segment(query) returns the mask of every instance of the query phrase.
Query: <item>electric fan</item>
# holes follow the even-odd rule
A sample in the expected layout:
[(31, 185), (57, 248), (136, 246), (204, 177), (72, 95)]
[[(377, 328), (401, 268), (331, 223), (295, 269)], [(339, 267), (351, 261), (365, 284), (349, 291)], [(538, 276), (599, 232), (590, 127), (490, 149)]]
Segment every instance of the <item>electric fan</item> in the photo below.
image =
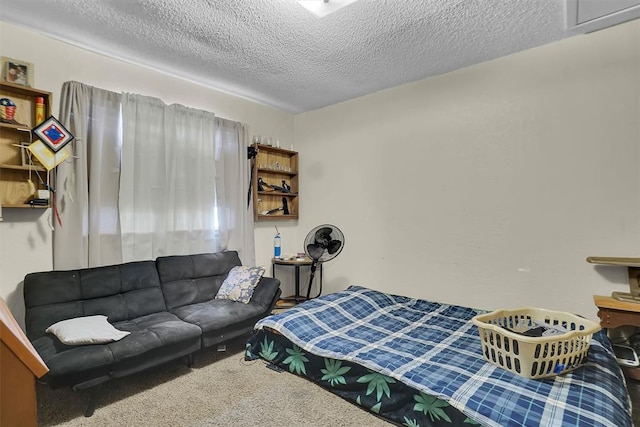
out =
[[(309, 300), (312, 285), (317, 265), (320, 262), (326, 262), (336, 257), (343, 250), (345, 239), (343, 233), (334, 225), (325, 224), (316, 227), (309, 232), (305, 240), (304, 247), (306, 255), (313, 261), (310, 270), (310, 275), (306, 299)], [(320, 284), (320, 288), (317, 296), (320, 296), (322, 289), (322, 284)]]

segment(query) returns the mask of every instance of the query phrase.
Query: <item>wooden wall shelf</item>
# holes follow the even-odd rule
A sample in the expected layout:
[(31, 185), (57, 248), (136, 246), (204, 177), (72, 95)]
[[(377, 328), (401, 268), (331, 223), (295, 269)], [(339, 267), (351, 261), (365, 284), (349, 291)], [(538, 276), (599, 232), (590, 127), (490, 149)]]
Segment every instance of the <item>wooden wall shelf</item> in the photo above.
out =
[(42, 190), (46, 189), (33, 171), (39, 171), (44, 180), (43, 173), (47, 173), (45, 169), (40, 166), (30, 165), (23, 158), (23, 154), (19, 145), (35, 140), (30, 134), (36, 122), (35, 111), (36, 98), (41, 96), (44, 100), (44, 118), (51, 116), (52, 94), (46, 91), (30, 87), (0, 81), (0, 98), (10, 98), (16, 105), (15, 115), (11, 123), (0, 122), (0, 203), (3, 208), (20, 208), (45, 209), (50, 206), (32, 206), (27, 203), (35, 196), (31, 192), (31, 185), (27, 182), (31, 173), (31, 180), (36, 188)]
[[(254, 221), (298, 220), (299, 204), (298, 155), (296, 151), (260, 144), (252, 144), (258, 151), (256, 158), (252, 160), (253, 169), (252, 182), (252, 188), (254, 211)], [(282, 186), (283, 181), (291, 188), (291, 192), (271, 191), (259, 191), (258, 179), (261, 179), (269, 185)], [(266, 212), (283, 206), (283, 197), (287, 200), (289, 214), (285, 215), (282, 210), (267, 215)]]

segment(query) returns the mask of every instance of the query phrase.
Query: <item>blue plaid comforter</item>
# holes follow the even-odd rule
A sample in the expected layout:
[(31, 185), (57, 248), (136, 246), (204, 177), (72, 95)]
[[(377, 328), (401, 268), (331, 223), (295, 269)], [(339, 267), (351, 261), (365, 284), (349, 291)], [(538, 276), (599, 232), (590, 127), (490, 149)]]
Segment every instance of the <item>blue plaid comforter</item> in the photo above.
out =
[(267, 327), (277, 331), (305, 351), (319, 356), (352, 362), (391, 377), (422, 392), (442, 399), (472, 419), (486, 426), (597, 426), (626, 427), (632, 425), (630, 404), (623, 377), (604, 332), (594, 335), (586, 364), (568, 374), (542, 380), (530, 380), (511, 373), (484, 360), (477, 329), (471, 321), (472, 317), (483, 312), (475, 309), (392, 295), (357, 286), (351, 286), (346, 290), (314, 299), (280, 314), (261, 319), (256, 325), (256, 329)]

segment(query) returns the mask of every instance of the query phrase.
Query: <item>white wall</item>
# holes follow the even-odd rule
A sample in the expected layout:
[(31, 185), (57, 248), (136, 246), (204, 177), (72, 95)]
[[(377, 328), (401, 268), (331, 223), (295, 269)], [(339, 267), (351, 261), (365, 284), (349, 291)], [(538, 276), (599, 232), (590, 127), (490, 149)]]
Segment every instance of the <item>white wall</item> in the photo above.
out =
[[(0, 55), (33, 63), (35, 70), (35, 87), (52, 92), (54, 116), (58, 111), (62, 84), (66, 81), (73, 80), (112, 91), (123, 91), (158, 97), (168, 104), (177, 103), (213, 112), (218, 116), (248, 124), (250, 134), (269, 135), (279, 139), (284, 147), (293, 144), (293, 115), (216, 91), (148, 69), (119, 61), (62, 43), (16, 26), (0, 22)], [(3, 211), (4, 221), (0, 223), (0, 293), (18, 320), (22, 322), (24, 312), (21, 281), (27, 273), (52, 269), (51, 232), (46, 223), (49, 212), (7, 209)], [(257, 261), (266, 267), (270, 265), (270, 252)]]
[[(135, 92), (215, 112), (219, 116), (248, 123), (252, 133), (277, 137), (285, 147), (294, 143), (301, 160), (301, 220), (279, 224), (285, 252), (299, 252), (308, 230), (321, 223), (336, 223), (348, 238), (341, 256), (325, 265), (325, 292), (337, 291), (353, 283), (391, 292), (485, 308), (530, 305), (573, 311), (596, 318), (591, 295), (627, 289), (624, 268), (595, 268), (584, 261), (588, 255), (637, 256), (640, 233), (640, 182), (638, 174), (640, 131), (640, 21), (636, 21), (584, 36), (579, 36), (483, 64), (403, 86), (294, 117), (290, 115), (184, 81), (78, 49), (1, 22), (0, 39), (0, 54), (35, 63), (35, 86), (53, 92), (56, 113), (63, 81), (74, 80), (111, 90)], [(5, 222), (0, 224), (0, 293), (20, 320), (23, 314), (20, 282), (27, 272), (51, 269), (51, 237), (46, 228), (46, 214), (32, 218), (4, 209)], [(256, 263), (269, 268), (272, 252), (273, 222), (256, 224)], [(285, 276), (286, 294), (291, 283)]]
[(640, 108), (640, 20), (581, 36), (296, 116), (294, 137), (301, 152), (301, 218), (295, 239), (301, 243), (308, 229), (325, 222), (338, 225), (346, 236), (346, 245), (339, 257), (325, 265), (325, 290), (334, 292), (352, 283), (400, 294), (484, 308), (535, 306), (566, 310), (597, 318), (591, 295), (629, 290), (624, 267), (595, 268), (584, 261), (587, 256), (640, 256), (640, 182), (639, 178)]

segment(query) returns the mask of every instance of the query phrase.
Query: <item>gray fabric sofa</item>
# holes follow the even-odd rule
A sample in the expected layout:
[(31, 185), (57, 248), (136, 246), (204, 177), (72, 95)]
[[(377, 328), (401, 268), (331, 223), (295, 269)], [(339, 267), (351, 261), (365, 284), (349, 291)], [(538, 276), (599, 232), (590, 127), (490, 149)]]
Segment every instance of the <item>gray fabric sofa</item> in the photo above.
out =
[[(256, 321), (270, 313), (281, 294), (278, 279), (266, 277), (261, 278), (249, 304), (214, 298), (232, 267), (242, 265), (236, 251), (217, 253), (160, 257), (155, 260), (67, 271), (32, 272), (25, 277), (24, 288), (26, 334), (50, 370), (42, 379), (52, 388), (71, 387), (75, 390), (90, 389), (113, 378), (119, 378), (182, 357), (191, 365), (195, 351), (250, 333)], [(105, 315), (113, 327), (131, 333), (119, 341), (109, 343), (73, 346), (66, 345), (44, 330), (58, 321), (92, 315)], [(91, 416), (95, 402), (95, 392), (84, 415)]]

